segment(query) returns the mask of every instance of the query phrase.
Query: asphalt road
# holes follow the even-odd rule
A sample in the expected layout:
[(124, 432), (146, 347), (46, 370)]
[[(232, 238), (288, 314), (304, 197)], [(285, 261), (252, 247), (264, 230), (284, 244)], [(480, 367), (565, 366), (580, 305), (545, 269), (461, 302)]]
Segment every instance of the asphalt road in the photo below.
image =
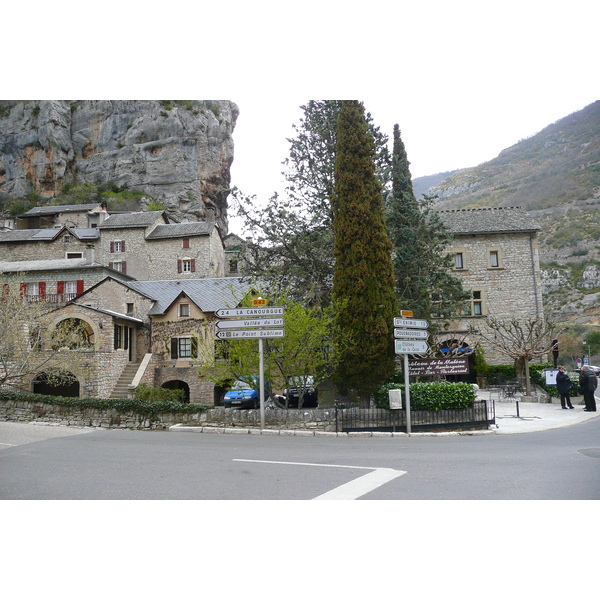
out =
[(215, 434), (87, 429), (0, 422), (0, 499), (58, 499), (95, 500), (113, 499), (246, 500), (339, 500), (362, 499), (412, 500), (523, 499), (600, 499), (600, 418), (567, 427), (518, 435), (446, 436), (387, 438), (341, 438)]

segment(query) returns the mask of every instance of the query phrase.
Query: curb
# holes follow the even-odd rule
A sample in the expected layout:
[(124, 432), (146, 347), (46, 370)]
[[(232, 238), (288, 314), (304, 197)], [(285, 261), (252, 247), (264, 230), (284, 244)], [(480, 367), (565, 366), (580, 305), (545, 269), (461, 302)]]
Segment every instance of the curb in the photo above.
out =
[(403, 437), (434, 437), (475, 436), (494, 434), (498, 432), (493, 430), (437, 432), (417, 432), (413, 433), (397, 432), (332, 432), (313, 430), (290, 430), (268, 429), (220, 427), (192, 426), (177, 424), (168, 427), (168, 431), (216, 434), (253, 435), (278, 436), (313, 437), (329, 437), (362, 438), (373, 437), (380, 438)]

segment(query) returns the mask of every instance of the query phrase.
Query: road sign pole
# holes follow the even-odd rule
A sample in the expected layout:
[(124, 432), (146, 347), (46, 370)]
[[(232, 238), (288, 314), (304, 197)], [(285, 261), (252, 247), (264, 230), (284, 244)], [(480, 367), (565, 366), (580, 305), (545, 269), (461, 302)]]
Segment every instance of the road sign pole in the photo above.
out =
[(410, 392), (409, 375), (408, 354), (404, 354), (404, 372), (405, 388), (406, 410), (406, 418), (407, 434), (411, 434), (411, 424), (410, 401)]
[(263, 343), (263, 339), (259, 337), (259, 376), (260, 398), (260, 409), (261, 431), (264, 429), (265, 423), (265, 410), (264, 387), (264, 362)]

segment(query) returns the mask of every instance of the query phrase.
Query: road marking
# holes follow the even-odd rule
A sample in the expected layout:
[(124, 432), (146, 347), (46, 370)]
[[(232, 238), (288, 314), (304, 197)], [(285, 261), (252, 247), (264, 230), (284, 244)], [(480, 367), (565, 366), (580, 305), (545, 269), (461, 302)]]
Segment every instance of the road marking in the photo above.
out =
[(232, 459), (238, 462), (247, 462), (290, 465), (320, 467), (368, 470), (372, 471), (336, 488), (314, 498), (312, 500), (354, 500), (406, 473), (406, 471), (401, 471), (389, 468), (384, 468), (344, 465), (277, 461), (242, 459)]

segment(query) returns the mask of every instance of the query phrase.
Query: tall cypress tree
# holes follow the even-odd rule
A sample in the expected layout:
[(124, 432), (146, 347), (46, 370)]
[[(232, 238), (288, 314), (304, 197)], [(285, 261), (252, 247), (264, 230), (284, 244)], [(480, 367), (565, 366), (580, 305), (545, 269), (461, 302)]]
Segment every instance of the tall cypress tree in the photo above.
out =
[(373, 138), (369, 133), (362, 103), (355, 101), (343, 101), (338, 121), (334, 192), (332, 196), (335, 265), (332, 296), (337, 309), (335, 340), (336, 362), (333, 379), (337, 388), (343, 393), (353, 390), (357, 391), (363, 402), (394, 372), (393, 321), (396, 311), (393, 270), (391, 255), (393, 247), (386, 232), (382, 188), (375, 174)]
[(417, 201), (414, 194), (406, 150), (401, 138), (398, 124), (394, 126), (393, 141), (392, 176), (392, 193), (388, 200), (387, 221), (388, 231), (394, 247), (393, 257), (397, 299), (402, 309), (412, 310), (417, 317), (424, 318), (446, 315), (451, 316), (461, 304), (464, 298), (464, 293), (460, 281), (448, 273), (451, 266), (444, 250), (450, 238), (441, 220), (433, 208), (431, 199)]

